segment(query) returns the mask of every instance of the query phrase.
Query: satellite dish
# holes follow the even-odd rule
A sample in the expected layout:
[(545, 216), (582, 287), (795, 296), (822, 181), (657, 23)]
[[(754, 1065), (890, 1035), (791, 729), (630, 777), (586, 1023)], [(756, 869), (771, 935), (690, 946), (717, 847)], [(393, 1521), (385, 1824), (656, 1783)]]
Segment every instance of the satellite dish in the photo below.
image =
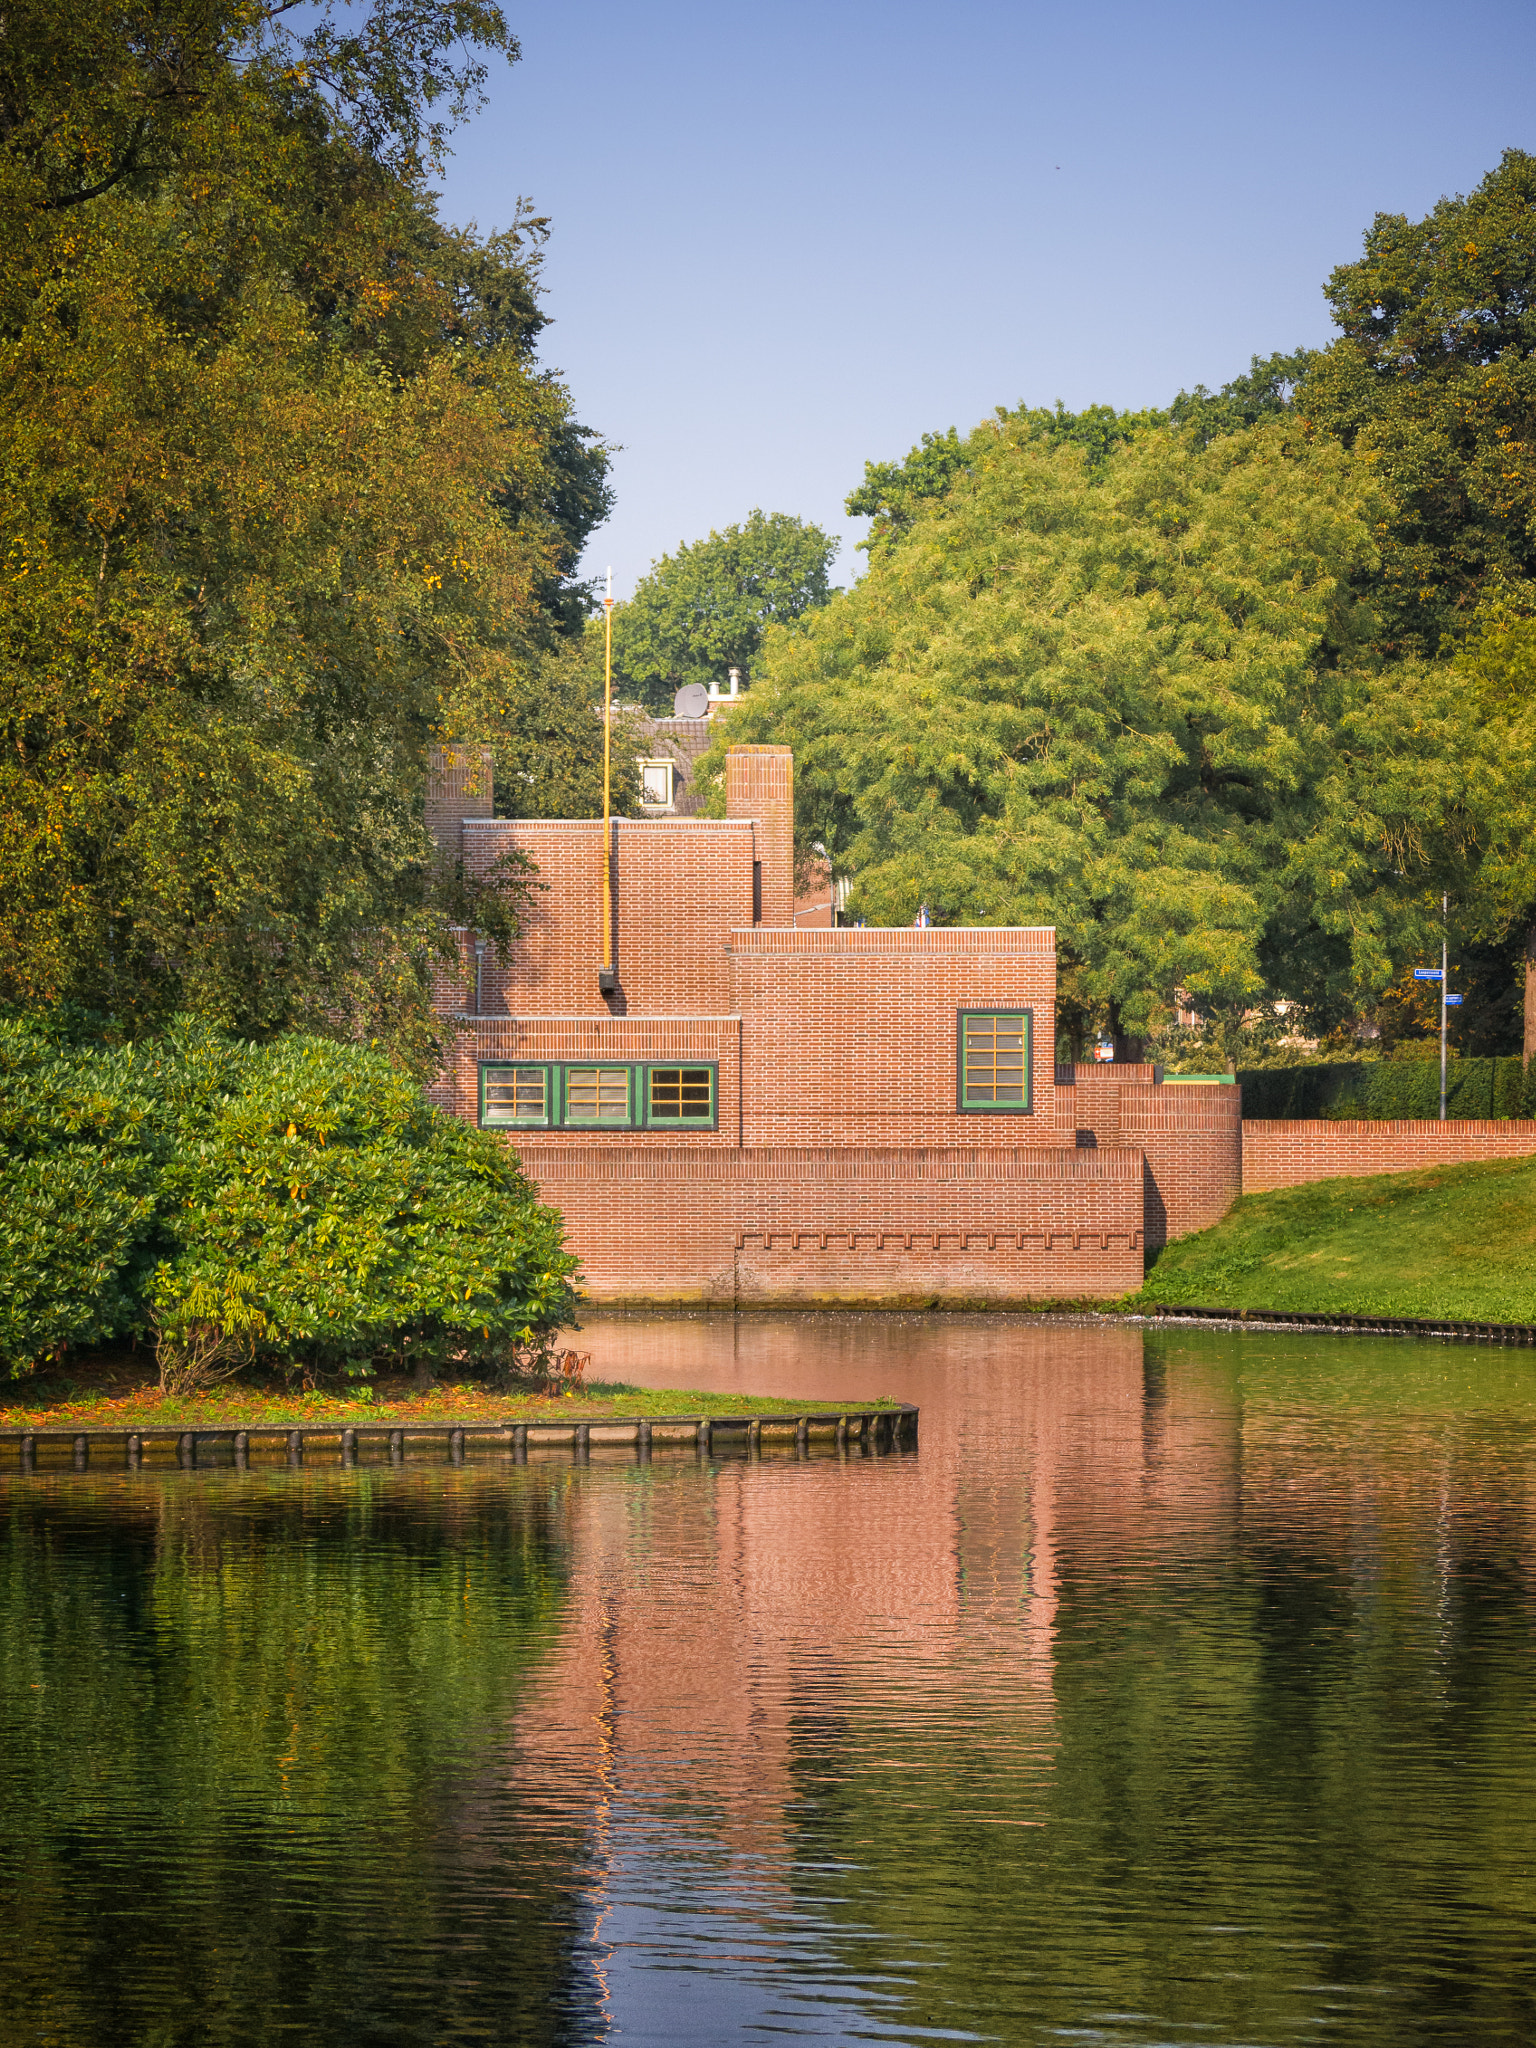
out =
[(674, 698), (674, 716), (678, 718), (696, 719), (708, 716), (709, 694), (704, 684), (692, 683), (678, 688)]

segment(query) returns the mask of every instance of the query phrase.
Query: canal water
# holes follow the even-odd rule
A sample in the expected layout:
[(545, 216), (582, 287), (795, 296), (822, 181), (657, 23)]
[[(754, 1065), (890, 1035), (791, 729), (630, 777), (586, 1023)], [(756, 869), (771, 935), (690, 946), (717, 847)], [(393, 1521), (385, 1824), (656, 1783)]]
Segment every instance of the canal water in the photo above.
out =
[(0, 2042), (50, 2048), (762, 2042), (1521, 2045), (1536, 2041), (1536, 1355), (1399, 1340), (1041, 1325), (1007, 1317), (594, 1317), (595, 1371), (659, 1384), (919, 1401), (921, 1447), (894, 1455), (628, 1458), (383, 1467), (18, 1474), (0, 1476)]

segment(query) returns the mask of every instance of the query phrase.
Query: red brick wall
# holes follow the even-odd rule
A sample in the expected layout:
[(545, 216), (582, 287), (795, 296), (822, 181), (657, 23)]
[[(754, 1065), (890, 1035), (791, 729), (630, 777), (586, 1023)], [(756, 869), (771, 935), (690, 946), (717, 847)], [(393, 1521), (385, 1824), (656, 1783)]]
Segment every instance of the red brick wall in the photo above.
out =
[(518, 1146), (545, 1199), (561, 1210), (593, 1300), (792, 1302), (804, 1305), (1019, 1304), (1035, 1300), (1114, 1297), (1141, 1284), (1142, 1160), (1131, 1150), (1103, 1154), (993, 1149), (936, 1152), (772, 1147), (744, 1152), (582, 1146)]
[(1218, 1222), (1242, 1190), (1241, 1090), (1235, 1085), (1155, 1084), (1152, 1065), (1084, 1063), (1060, 1072), (1072, 1081), (1061, 1089), (1064, 1121), (1077, 1131), (1077, 1143), (1101, 1149), (1128, 1146), (1144, 1154), (1147, 1174), (1146, 1231), (1149, 1250)]
[(1225, 1215), (1242, 1190), (1241, 1090), (1238, 1086), (1135, 1083), (1119, 1091), (1119, 1143), (1139, 1149), (1146, 1161), (1147, 1179), (1146, 1229), (1148, 1249), (1211, 1226)]
[(1442, 1164), (1524, 1156), (1536, 1153), (1536, 1121), (1456, 1120), (1333, 1121), (1323, 1120), (1245, 1120), (1242, 1126), (1242, 1185), (1247, 1193), (1297, 1185), (1322, 1179), (1408, 1171)]
[[(1070, 1146), (1070, 1128), (1061, 1126), (1054, 1084), (1055, 946), (1050, 929), (877, 929), (741, 931), (731, 933), (732, 1009), (743, 1015), (744, 1142), (749, 1145), (920, 1146)], [(987, 1006), (1028, 1008), (1034, 1012), (1033, 1115), (962, 1115), (956, 1108), (958, 1010)]]
[[(614, 953), (623, 1005), (628, 1011), (680, 1015), (731, 1011), (727, 938), (732, 925), (751, 925), (756, 828), (749, 820), (657, 819), (614, 821), (612, 891), (615, 924)], [(532, 892), (523, 918), (524, 930), (504, 968), (486, 959), (484, 1007), (489, 1014), (610, 1014), (597, 982), (601, 953), (601, 872), (603, 829), (600, 821), (492, 821), (472, 823), (465, 828), (466, 866), (473, 875), (486, 875), (504, 851), (519, 849), (535, 860), (543, 887)]]

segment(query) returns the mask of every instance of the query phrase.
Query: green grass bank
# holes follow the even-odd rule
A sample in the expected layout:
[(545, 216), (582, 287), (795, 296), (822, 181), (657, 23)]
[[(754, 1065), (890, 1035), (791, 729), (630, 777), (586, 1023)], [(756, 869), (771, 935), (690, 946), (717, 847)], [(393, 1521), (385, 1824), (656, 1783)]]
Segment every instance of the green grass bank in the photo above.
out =
[(1128, 1306), (1179, 1305), (1536, 1323), (1536, 1158), (1441, 1167), (1403, 1174), (1332, 1180), (1241, 1198), (1221, 1224), (1167, 1247)]
[(167, 1395), (154, 1384), (152, 1364), (121, 1353), (77, 1361), (72, 1371), (45, 1373), (0, 1389), (0, 1429), (179, 1427), (190, 1429), (237, 1429), (282, 1425), (318, 1431), (326, 1427), (439, 1427), (448, 1422), (599, 1422), (617, 1417), (660, 1416), (780, 1415), (897, 1406), (896, 1400), (877, 1396), (814, 1401), (672, 1388), (646, 1388), (596, 1380), (564, 1394), (499, 1390), (481, 1380), (445, 1381), (424, 1392), (405, 1377), (364, 1383), (341, 1381), (315, 1392), (241, 1380), (192, 1395)]

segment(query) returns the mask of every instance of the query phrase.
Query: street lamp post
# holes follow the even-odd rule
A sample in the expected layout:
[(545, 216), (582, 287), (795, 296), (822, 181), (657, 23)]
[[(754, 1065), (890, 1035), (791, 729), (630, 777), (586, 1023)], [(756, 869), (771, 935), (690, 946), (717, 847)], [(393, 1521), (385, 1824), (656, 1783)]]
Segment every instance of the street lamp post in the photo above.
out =
[(1448, 1015), (1447, 994), (1448, 972), (1448, 894), (1442, 894), (1442, 964), (1440, 980), (1441, 995), (1440, 1016), (1440, 1067), (1439, 1120), (1443, 1122), (1447, 1117), (1447, 1019)]

